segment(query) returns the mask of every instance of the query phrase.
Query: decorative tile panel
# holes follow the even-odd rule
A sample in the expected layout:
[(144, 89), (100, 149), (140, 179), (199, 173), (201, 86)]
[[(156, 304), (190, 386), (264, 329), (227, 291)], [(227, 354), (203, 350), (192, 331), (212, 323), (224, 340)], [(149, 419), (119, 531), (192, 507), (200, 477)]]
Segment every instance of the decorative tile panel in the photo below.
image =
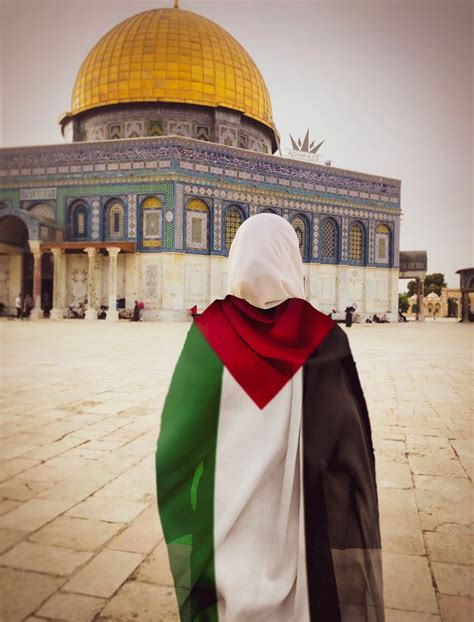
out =
[(312, 254), (314, 258), (317, 258), (319, 253), (319, 218), (317, 215), (313, 215), (313, 237)]
[(175, 245), (176, 249), (181, 250), (183, 247), (183, 238), (184, 216), (184, 189), (182, 184), (176, 184), (175, 187)]
[(137, 224), (137, 198), (136, 194), (128, 194), (128, 238), (135, 238), (137, 233), (136, 222)]

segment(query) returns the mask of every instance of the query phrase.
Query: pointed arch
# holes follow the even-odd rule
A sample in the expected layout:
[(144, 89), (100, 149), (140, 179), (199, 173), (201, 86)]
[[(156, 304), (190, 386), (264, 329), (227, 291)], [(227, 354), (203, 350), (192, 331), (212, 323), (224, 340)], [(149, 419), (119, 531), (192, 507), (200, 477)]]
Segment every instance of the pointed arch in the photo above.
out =
[(210, 249), (209, 240), (210, 210), (208, 205), (202, 198), (192, 198), (186, 204), (186, 218), (185, 222), (186, 232), (186, 248), (195, 251), (208, 252)]
[(125, 208), (123, 202), (117, 198), (113, 198), (106, 203), (105, 210), (105, 239), (119, 239), (124, 237), (124, 230)]
[(306, 216), (298, 214), (292, 218), (291, 223), (295, 231), (298, 238), (299, 247), (302, 258), (304, 261), (308, 261), (309, 257), (309, 225)]
[(73, 239), (85, 239), (88, 237), (89, 215), (89, 207), (86, 202), (82, 200), (78, 200), (71, 205), (70, 212), (70, 234)]
[(332, 217), (325, 217), (322, 221), (320, 229), (320, 257), (321, 261), (329, 263), (338, 263), (339, 259), (339, 229), (338, 224)]
[(366, 234), (364, 225), (359, 221), (355, 221), (350, 225), (349, 234), (349, 262), (351, 263), (363, 265), (366, 260)]
[(239, 206), (233, 205), (227, 208), (225, 212), (224, 219), (224, 246), (227, 251), (229, 250), (236, 233), (238, 229), (243, 222), (245, 218), (242, 210)]
[(380, 223), (376, 228), (375, 235), (375, 263), (390, 266), (391, 264), (391, 231), (389, 226), (384, 223)]

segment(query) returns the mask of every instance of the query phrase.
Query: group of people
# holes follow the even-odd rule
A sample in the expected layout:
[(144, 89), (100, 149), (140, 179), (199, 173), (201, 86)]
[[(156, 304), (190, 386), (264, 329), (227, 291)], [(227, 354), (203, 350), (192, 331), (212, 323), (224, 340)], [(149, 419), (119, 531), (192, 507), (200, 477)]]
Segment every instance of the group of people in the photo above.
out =
[(368, 318), (366, 319), (366, 323), (390, 323), (389, 317), (388, 317), (387, 313), (385, 313), (381, 316), (380, 316), (375, 313), (372, 317), (373, 318)]
[(31, 312), (34, 307), (34, 301), (33, 297), (29, 294), (24, 295), (24, 297), (21, 293), (15, 298), (15, 303), (16, 315), (17, 319), (26, 319), (31, 316)]

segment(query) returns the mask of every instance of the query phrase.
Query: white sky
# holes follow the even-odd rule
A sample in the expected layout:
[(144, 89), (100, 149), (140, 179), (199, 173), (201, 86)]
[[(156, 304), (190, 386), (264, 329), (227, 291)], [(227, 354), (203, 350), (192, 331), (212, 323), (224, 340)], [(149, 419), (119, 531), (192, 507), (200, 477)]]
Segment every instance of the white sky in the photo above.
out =
[[(339, 167), (402, 179), (402, 205), (401, 250), (428, 250), (428, 271), (445, 273), (450, 286), (459, 286), (456, 269), (473, 266), (473, 2), (450, 0), (206, 0), (181, 0), (180, 7), (205, 15), (225, 28), (245, 47), (260, 68), (270, 92), (276, 124), (282, 136), (282, 146), (289, 146), (289, 133), (301, 137), (308, 127), (317, 142), (326, 139), (321, 151)], [(79, 66), (98, 39), (120, 21), (143, 10), (172, 5), (171, 0), (0, 0), (1, 68), (1, 145), (9, 147), (63, 142), (57, 121), (62, 112), (69, 110), (72, 87)]]

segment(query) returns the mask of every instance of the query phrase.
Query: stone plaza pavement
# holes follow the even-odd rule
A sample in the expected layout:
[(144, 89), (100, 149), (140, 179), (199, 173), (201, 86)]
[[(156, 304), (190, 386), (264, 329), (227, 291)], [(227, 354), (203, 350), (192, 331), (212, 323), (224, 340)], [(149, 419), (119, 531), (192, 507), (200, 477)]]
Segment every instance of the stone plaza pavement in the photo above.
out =
[[(1, 356), (0, 489), (0, 616), (1, 622), (53, 620), (74, 622), (103, 621), (176, 621), (174, 594), (155, 503), (154, 454), (161, 410), (169, 381), (189, 324), (66, 321), (54, 323), (43, 320), (38, 322), (0, 321)], [(387, 622), (467, 622), (473, 619), (472, 608), (472, 414), (474, 406), (472, 375), (474, 326), (443, 320), (421, 324), (355, 325), (348, 331), (367, 399), (373, 427), (382, 522)]]

